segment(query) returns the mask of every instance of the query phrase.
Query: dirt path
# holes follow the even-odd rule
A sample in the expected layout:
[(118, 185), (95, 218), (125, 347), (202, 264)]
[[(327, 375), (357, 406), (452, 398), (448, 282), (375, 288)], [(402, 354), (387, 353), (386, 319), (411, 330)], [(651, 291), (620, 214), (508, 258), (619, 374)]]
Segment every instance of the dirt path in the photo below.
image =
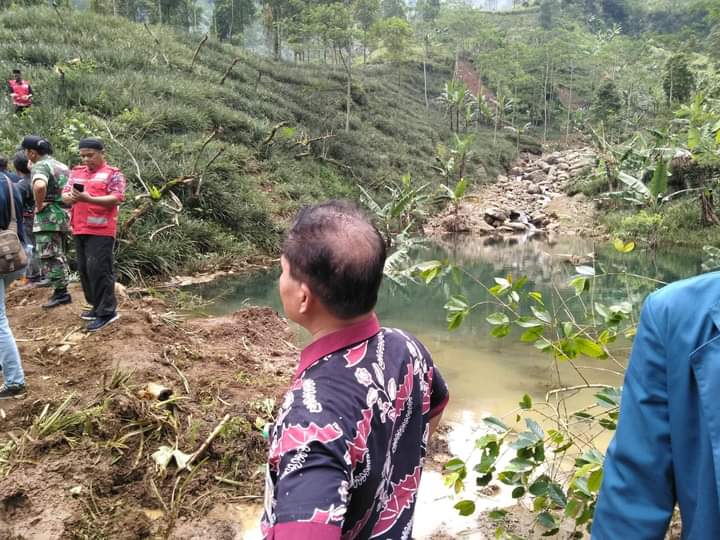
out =
[[(285, 388), (295, 364), (297, 352), (285, 321), (270, 309), (250, 308), (228, 317), (179, 322), (173, 310), (154, 298), (125, 300), (120, 307), (121, 320), (97, 334), (85, 334), (79, 316), (81, 292), (73, 286), (74, 304), (46, 313), (39, 307), (48, 295), (47, 290), (14, 289), (8, 295), (8, 316), (18, 341), (30, 391), (25, 399), (0, 402), (0, 539), (44, 539), (234, 538), (238, 525), (233, 519), (212, 518), (225, 504), (262, 494), (262, 475), (257, 473), (266, 456), (266, 443), (258, 427), (271, 418), (272, 402)], [(231, 418), (207, 452), (198, 459), (191, 473), (178, 471), (173, 462), (163, 471), (151, 456), (164, 445), (191, 455), (227, 414)], [(168, 404), (151, 397), (147, 384), (153, 382), (171, 389), (174, 397)]]

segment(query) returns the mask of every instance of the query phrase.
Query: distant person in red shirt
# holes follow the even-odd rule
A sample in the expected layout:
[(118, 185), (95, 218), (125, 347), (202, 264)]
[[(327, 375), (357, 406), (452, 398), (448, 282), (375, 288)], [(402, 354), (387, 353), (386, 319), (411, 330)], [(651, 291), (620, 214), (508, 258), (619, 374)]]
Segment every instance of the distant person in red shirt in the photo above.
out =
[(86, 328), (89, 332), (97, 331), (118, 319), (113, 264), (113, 254), (118, 218), (118, 207), (124, 199), (125, 179), (121, 171), (108, 165), (105, 160), (105, 148), (103, 142), (96, 138), (87, 138), (79, 141), (79, 151), (83, 164), (74, 168), (63, 190), (63, 202), (72, 206), (70, 226), (75, 242), (79, 275), (86, 300), (91, 306), (91, 310), (80, 313), (81, 318), (90, 321)]
[(20, 69), (13, 69), (13, 78), (8, 81), (8, 88), (15, 110), (15, 114), (21, 114), (31, 106), (33, 101), (33, 91), (29, 81), (22, 79), (21, 73)]

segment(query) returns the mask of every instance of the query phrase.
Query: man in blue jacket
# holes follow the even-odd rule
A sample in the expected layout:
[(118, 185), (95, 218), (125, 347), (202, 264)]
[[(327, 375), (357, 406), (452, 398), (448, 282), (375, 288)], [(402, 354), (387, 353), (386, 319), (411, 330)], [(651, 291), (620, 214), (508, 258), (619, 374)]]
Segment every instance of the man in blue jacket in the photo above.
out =
[[(6, 313), (5, 296), (7, 286), (15, 279), (21, 277), (24, 272), (24, 268), (13, 273), (0, 275), (0, 374), (3, 382), (0, 386), (0, 400), (24, 397), (27, 392), (25, 382), (25, 378), (17, 345), (8, 321)], [(17, 186), (11, 183), (7, 179), (0, 177), (0, 229), (8, 229), (12, 221), (11, 190), (15, 209), (15, 221), (18, 237), (22, 245), (26, 244), (23, 231), (21, 197)]]
[(649, 296), (644, 306), (625, 378), (618, 429), (605, 457), (604, 476), (592, 525), (592, 538), (596, 540), (663, 540), (675, 505), (680, 507), (684, 539), (701, 540), (720, 540), (720, 289), (720, 273), (711, 273), (671, 284)]

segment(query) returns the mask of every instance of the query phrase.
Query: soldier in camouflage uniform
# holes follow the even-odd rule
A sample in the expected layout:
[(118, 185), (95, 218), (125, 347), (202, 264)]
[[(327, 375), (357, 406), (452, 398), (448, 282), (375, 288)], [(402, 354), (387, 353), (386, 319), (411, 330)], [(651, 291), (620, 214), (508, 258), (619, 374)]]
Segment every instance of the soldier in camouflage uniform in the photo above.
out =
[(68, 280), (68, 267), (65, 255), (68, 229), (68, 214), (62, 206), (62, 190), (69, 176), (69, 170), (67, 166), (51, 157), (52, 147), (46, 139), (36, 136), (26, 136), (21, 143), (28, 159), (33, 163), (31, 171), (32, 184), (36, 207), (33, 231), (35, 235), (36, 245), (42, 271), (46, 274), (54, 291), (48, 303), (41, 306), (47, 309), (72, 302), (71, 297), (67, 290)]

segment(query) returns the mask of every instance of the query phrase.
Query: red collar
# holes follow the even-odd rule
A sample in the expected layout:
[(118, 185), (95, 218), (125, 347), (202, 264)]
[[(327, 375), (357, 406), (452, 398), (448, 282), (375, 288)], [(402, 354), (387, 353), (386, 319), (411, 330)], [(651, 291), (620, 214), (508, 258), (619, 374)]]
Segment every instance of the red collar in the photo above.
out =
[(299, 378), (301, 374), (316, 362), (322, 358), (341, 349), (349, 347), (351, 345), (364, 341), (376, 335), (380, 330), (380, 325), (376, 315), (373, 313), (369, 317), (352, 325), (322, 337), (310, 344), (301, 351), (299, 365), (294, 375), (294, 379)]

